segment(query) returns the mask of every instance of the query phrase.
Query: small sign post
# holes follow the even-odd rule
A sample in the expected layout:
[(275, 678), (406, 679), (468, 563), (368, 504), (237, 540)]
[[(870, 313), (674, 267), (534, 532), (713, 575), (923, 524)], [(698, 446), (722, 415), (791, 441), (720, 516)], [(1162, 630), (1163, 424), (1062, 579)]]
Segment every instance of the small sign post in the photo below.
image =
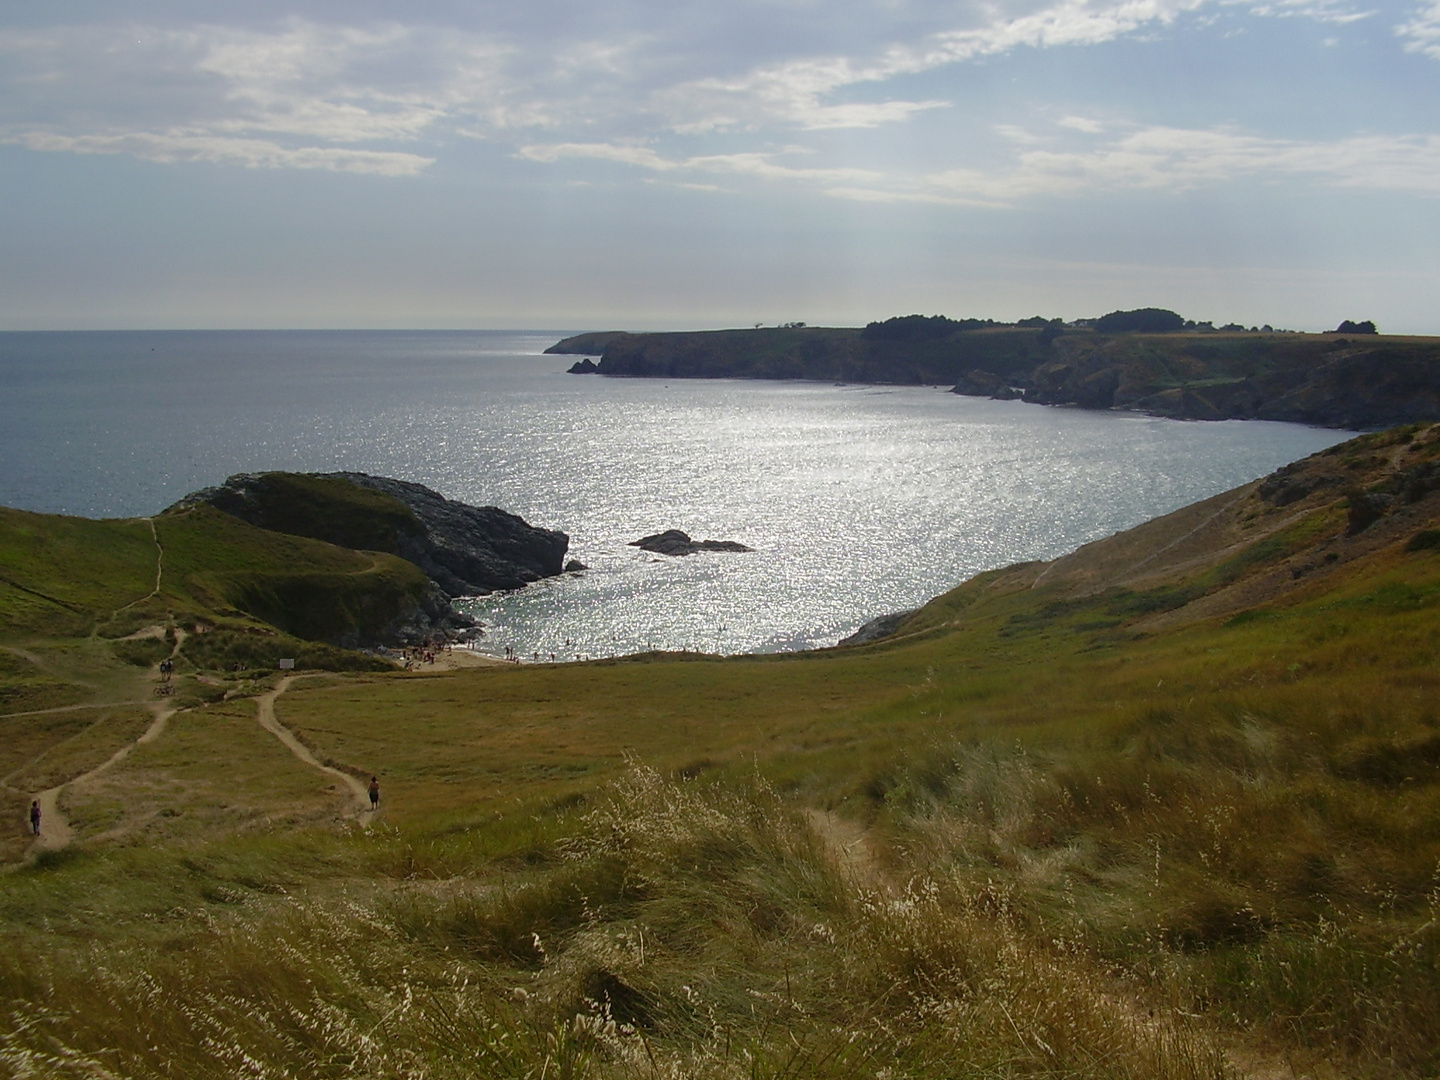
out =
[(294, 658), (281, 658), (278, 662), (279, 670), (294, 670), (296, 662)]

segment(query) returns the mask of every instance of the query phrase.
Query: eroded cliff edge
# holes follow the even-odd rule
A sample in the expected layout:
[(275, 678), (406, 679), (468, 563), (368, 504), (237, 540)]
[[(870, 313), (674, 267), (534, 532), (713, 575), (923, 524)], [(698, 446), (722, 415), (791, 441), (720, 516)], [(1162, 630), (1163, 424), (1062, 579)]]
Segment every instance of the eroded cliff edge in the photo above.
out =
[(1440, 338), (1251, 332), (1105, 333), (1085, 328), (987, 325), (916, 340), (869, 337), (859, 328), (786, 327), (680, 333), (582, 335), (556, 344), (549, 352), (599, 355), (599, 361), (580, 361), (571, 371), (623, 377), (791, 379), (885, 384), (948, 385), (961, 394), (1097, 409), (1122, 409), (1181, 419), (1262, 419), (1350, 429), (1369, 429), (1440, 419)]

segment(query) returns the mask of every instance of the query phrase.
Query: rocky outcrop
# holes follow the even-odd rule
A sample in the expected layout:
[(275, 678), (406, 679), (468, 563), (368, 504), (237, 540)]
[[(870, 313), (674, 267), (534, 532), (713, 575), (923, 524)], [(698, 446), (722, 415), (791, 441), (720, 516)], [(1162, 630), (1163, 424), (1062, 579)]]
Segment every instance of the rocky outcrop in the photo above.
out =
[(1008, 380), (994, 373), (978, 369), (972, 369), (957, 382), (952, 392), (963, 395), (989, 397), (996, 400), (1012, 400), (1020, 395), (1009, 383)]
[(752, 548), (734, 541), (694, 540), (687, 534), (682, 531), (673, 529), (641, 538), (628, 544), (648, 551), (669, 556), (683, 556), (702, 551), (733, 552), (752, 552)]
[(521, 518), (495, 507), (476, 507), (450, 500), (423, 485), (355, 472), (321, 474), (266, 473), (233, 475), (220, 486), (194, 493), (175, 505), (177, 509), (204, 502), (262, 528), (323, 540), (344, 547), (393, 553), (418, 566), (449, 598), (517, 588), (562, 572), (569, 539), (563, 532), (532, 527)]
[(599, 373), (599, 369), (593, 360), (587, 357), (577, 362), (567, 369), (567, 373), (576, 374), (595, 374)]
[(851, 635), (840, 640), (837, 644), (841, 646), (866, 644), (893, 635), (904, 621), (916, 612), (916, 608), (877, 617), (866, 622)]
[(419, 484), (349, 472), (330, 475), (393, 497), (409, 508), (422, 527), (422, 533), (398, 536), (394, 553), (416, 564), (450, 596), (475, 595), (518, 588), (535, 581), (562, 573), (569, 540), (564, 532), (531, 526), (518, 516), (492, 506), (476, 507), (450, 500)]

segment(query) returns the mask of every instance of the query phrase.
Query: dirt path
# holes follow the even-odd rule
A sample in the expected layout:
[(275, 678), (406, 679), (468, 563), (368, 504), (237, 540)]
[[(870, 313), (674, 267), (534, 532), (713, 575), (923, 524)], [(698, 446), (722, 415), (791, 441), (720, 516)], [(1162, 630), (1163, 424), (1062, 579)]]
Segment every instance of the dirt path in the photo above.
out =
[(825, 810), (810, 808), (804, 813), (813, 831), (845, 875), (863, 887), (888, 893), (896, 891), (884, 871), (867, 831), (862, 825)]
[(108, 709), (117, 707), (141, 705), (149, 706), (155, 704), (147, 699), (135, 699), (53, 707), (44, 709), (0, 714), (0, 718), (7, 719), (19, 717), (30, 717), (86, 710)]
[(111, 619), (125, 611), (158, 595), (161, 588), (163, 572), (163, 547), (160, 543), (153, 518), (147, 517), (142, 519), (148, 524), (157, 550), (157, 560), (154, 586), (149, 594), (119, 608), (112, 612)]
[[(35, 798), (39, 801), (42, 815), (40, 835), (32, 842), (29, 858), (42, 851), (64, 849), (74, 840), (74, 833), (59, 804), (60, 795), (67, 789), (83, 785), (125, 759), (136, 747), (154, 742), (163, 734), (169, 719), (179, 710), (169, 702), (161, 701), (125, 702), (119, 704), (144, 704), (152, 711), (153, 719), (144, 732), (132, 743), (122, 747), (96, 767), (38, 794)], [(177, 654), (185, 638), (184, 631), (176, 629), (171, 659)], [(151, 667), (151, 675), (159, 679), (159, 663)], [(160, 572), (157, 567), (157, 591)]]
[(350, 792), (351, 807), (343, 816), (358, 819), (363, 827), (368, 828), (375, 815), (371, 813), (367, 785), (355, 777), (319, 761), (313, 754), (291, 731), (278, 721), (274, 708), (276, 699), (289, 688), (297, 676), (289, 676), (280, 680), (275, 689), (257, 698), (257, 719), (261, 726), (277, 738), (302, 763), (338, 778)]
[(170, 717), (179, 711), (167, 702), (147, 702), (155, 717), (151, 723), (135, 742), (122, 747), (98, 766), (61, 784), (41, 792), (36, 797), (40, 804), (42, 816), (41, 832), (31, 845), (30, 858), (42, 851), (64, 849), (74, 840), (74, 832), (59, 805), (60, 795), (68, 789), (84, 785), (125, 759), (138, 746), (155, 741), (164, 731)]

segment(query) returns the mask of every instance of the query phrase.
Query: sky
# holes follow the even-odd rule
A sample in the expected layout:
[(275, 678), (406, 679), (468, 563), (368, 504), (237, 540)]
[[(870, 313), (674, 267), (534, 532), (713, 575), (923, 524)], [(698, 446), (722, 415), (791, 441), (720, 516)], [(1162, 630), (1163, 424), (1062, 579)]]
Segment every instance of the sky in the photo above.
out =
[(854, 325), (907, 313), (997, 318), (1094, 316), (1116, 309), (1162, 306), (1196, 319), (1316, 331), (1367, 318), (1389, 333), (1440, 333), (1440, 0), (554, 0), (380, 3), (369, 0), (109, 0), (90, 2), (0, 0), (0, 329), (447, 327), (647, 330), (769, 324)]

